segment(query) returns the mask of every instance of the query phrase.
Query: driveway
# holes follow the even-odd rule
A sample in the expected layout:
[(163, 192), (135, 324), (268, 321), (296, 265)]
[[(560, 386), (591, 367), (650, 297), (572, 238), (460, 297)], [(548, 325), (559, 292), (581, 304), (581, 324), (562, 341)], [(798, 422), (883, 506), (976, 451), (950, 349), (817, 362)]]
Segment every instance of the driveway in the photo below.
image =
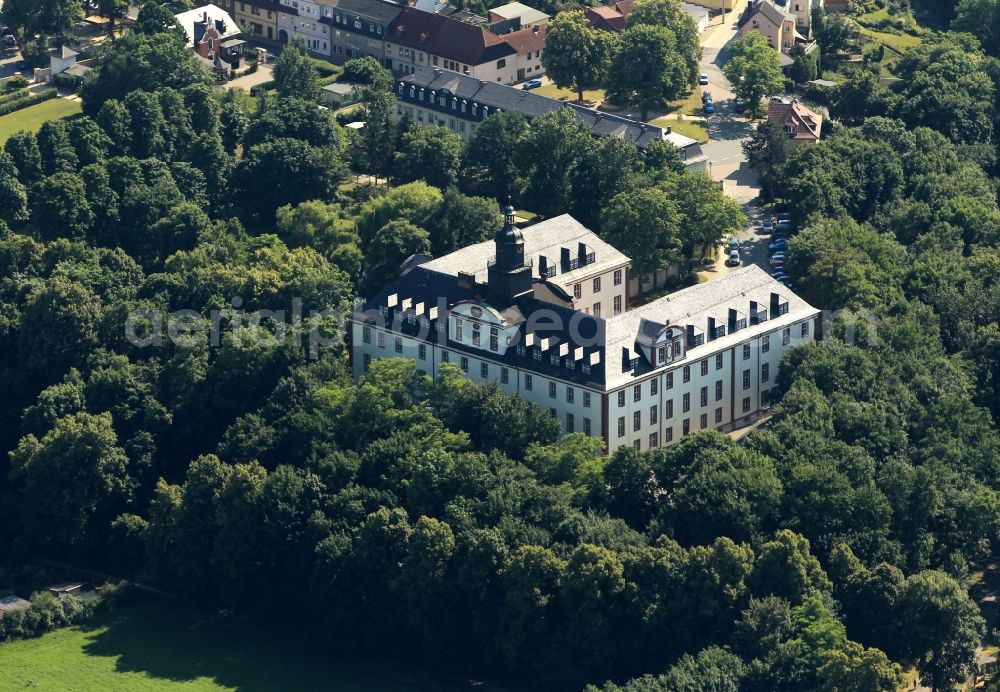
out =
[(273, 64), (268, 64), (259, 66), (256, 72), (250, 74), (246, 74), (226, 83), (226, 88), (233, 89), (238, 88), (249, 92), (253, 86), (273, 80)]

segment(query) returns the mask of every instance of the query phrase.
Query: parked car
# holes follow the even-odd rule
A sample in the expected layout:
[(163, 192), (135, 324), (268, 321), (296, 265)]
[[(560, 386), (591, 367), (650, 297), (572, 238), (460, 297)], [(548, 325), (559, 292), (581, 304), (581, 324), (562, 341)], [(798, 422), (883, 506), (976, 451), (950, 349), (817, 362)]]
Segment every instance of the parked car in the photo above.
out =
[(701, 96), (703, 103), (707, 101), (713, 101), (713, 97), (710, 91), (708, 90), (704, 90)]
[(10, 27), (6, 26), (2, 26), (1, 28), (0, 26), (0, 34), (5, 35), (3, 36), (9, 35), (13, 35), (13, 31)]
[(726, 266), (739, 266), (741, 262), (740, 253), (738, 249), (733, 249), (729, 251), (729, 255), (726, 261)]
[(789, 275), (782, 270), (777, 270), (772, 273), (772, 278), (780, 282), (782, 282), (790, 278)]
[(16, 39), (14, 35), (10, 34), (5, 34), (3, 37), (4, 45), (8, 47), (12, 47), (16, 46)]
[(785, 251), (787, 244), (787, 240), (784, 238), (778, 238), (773, 242), (769, 244), (768, 248), (770, 252)]
[(783, 220), (779, 219), (776, 226), (778, 230), (790, 231), (792, 227), (790, 220)]
[(709, 83), (709, 79), (707, 74), (706, 73), (702, 73), (699, 78), (699, 84), (702, 85), (706, 85)]
[(729, 246), (730, 250), (739, 250), (741, 246), (739, 241), (736, 237), (731, 237), (729, 241)]
[(704, 111), (706, 114), (710, 114), (714, 113), (714, 103), (711, 101), (706, 101), (704, 104)]
[(773, 222), (769, 219), (764, 219), (762, 223), (761, 232), (764, 234), (771, 234), (774, 230)]
[(733, 99), (734, 108), (735, 112), (740, 113), (744, 112), (747, 108), (747, 103), (742, 99), (737, 97)]
[(790, 221), (791, 217), (790, 213), (786, 212), (780, 212), (776, 214), (778, 221)]
[(773, 254), (771, 258), (772, 261), (777, 260), (782, 260), (784, 259), (786, 254), (785, 251), (778, 251), (774, 253)]
[(536, 78), (525, 81), (522, 85), (522, 90), (529, 90), (541, 87), (542, 83), (540, 79)]

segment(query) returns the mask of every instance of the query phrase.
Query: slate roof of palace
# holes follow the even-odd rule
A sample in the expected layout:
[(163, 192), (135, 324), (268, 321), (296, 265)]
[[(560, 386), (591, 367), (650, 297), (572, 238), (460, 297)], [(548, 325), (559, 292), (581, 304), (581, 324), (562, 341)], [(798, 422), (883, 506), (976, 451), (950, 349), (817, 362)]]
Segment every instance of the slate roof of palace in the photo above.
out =
[(443, 89), (455, 96), (497, 109), (518, 112), (530, 119), (565, 107), (572, 108), (577, 118), (590, 127), (596, 136), (615, 136), (632, 142), (641, 147), (655, 141), (663, 141), (669, 137), (664, 128), (588, 108), (577, 104), (568, 103), (536, 94), (531, 91), (487, 81), (445, 70), (424, 67), (399, 79), (403, 84), (435, 90)]

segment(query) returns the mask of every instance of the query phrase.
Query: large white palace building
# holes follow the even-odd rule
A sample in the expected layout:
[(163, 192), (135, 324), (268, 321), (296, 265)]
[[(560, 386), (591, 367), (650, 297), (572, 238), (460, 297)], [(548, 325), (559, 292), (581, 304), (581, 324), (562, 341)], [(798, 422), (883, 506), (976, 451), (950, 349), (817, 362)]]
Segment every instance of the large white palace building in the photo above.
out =
[(505, 224), (492, 241), (472, 245), (440, 258), (410, 258), (399, 279), (378, 294), (350, 319), (354, 376), (360, 379), (373, 359), (402, 357), (414, 360), (420, 370), (435, 377), (443, 363), (454, 363), (474, 382), (497, 381), (503, 390), (548, 408), (566, 430), (602, 438), (610, 451), (627, 444), (645, 450), (669, 444), (691, 432), (710, 428), (727, 431), (750, 424), (767, 411), (781, 356), (789, 349), (815, 338), (821, 313), (754, 265), (630, 309), (626, 297), (628, 258), (566, 214), (519, 231), (508, 206)]

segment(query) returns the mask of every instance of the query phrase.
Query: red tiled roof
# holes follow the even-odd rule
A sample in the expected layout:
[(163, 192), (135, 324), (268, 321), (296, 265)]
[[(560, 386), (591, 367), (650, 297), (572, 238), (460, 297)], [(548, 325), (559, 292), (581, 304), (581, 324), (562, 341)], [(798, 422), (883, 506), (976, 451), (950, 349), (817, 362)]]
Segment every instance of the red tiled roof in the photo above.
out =
[(476, 65), (513, 54), (516, 50), (502, 38), (471, 24), (444, 16), (404, 6), (388, 28), (386, 40), (393, 43), (425, 51), (431, 54), (469, 65)]
[(518, 54), (522, 54), (544, 50), (546, 39), (546, 27), (526, 27), (502, 36), (500, 38), (514, 49)]
[(819, 140), (822, 122), (822, 117), (793, 99), (772, 98), (768, 105), (768, 122), (778, 122), (784, 129), (789, 125), (795, 125), (795, 133), (792, 138), (799, 140)]
[(611, 31), (624, 31), (626, 24), (626, 19), (624, 15), (615, 8), (608, 6), (600, 6), (598, 7), (584, 7), (584, 12), (591, 26)]

